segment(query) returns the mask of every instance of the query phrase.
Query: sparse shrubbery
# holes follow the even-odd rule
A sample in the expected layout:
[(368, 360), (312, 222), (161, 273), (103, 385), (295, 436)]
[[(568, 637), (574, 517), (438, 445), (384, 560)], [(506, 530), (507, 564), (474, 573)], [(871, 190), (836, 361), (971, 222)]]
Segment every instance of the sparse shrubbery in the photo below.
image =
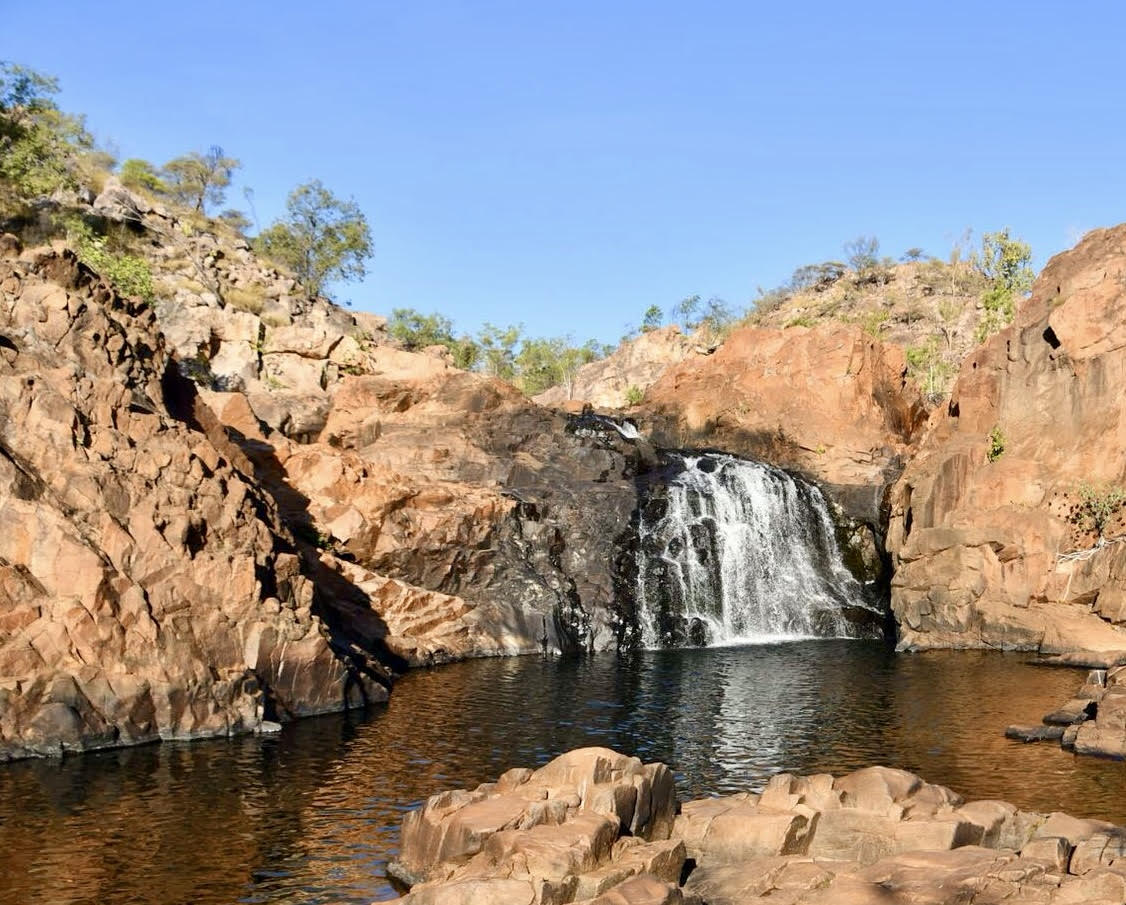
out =
[(944, 358), (938, 337), (932, 336), (925, 343), (907, 348), (905, 354), (908, 367), (908, 374), (930, 404), (936, 404), (946, 395), (949, 382), (955, 372), (955, 366)]
[(987, 282), (988, 287), (982, 295), (983, 315), (975, 331), (975, 340), (981, 342), (1010, 323), (1014, 318), (1017, 299), (1031, 288), (1034, 275), (1030, 266), (1031, 249), (1028, 244), (1010, 237), (1008, 228), (983, 235), (981, 251), (973, 257), (973, 266)]
[(424, 314), (413, 309), (397, 308), (392, 311), (388, 324), (388, 333), (410, 351), (440, 344), (450, 350), (456, 366), (468, 370), (475, 370), (513, 383), (529, 395), (535, 395), (553, 386), (563, 386), (569, 396), (575, 375), (581, 366), (604, 356), (607, 350), (593, 340), (577, 346), (569, 337), (539, 338), (522, 336), (522, 326), (500, 327), (485, 323), (474, 338), (466, 334), (454, 336), (452, 320), (440, 314)]
[(168, 187), (151, 163), (145, 160), (137, 158), (131, 158), (126, 160), (120, 165), (119, 178), (123, 185), (131, 189), (157, 194), (167, 193)]
[(639, 387), (635, 385), (631, 385), (627, 388), (625, 396), (628, 406), (635, 406), (640, 404), (644, 398), (644, 391)]
[(1096, 534), (1100, 544), (1104, 542), (1105, 531), (1111, 519), (1126, 502), (1126, 488), (1110, 484), (1101, 484), (1084, 481), (1076, 487), (1079, 503), (1072, 518), (1073, 522), (1081, 526), (1088, 525)]
[(152, 273), (149, 263), (144, 259), (124, 251), (112, 251), (106, 237), (95, 234), (91, 228), (81, 220), (74, 219), (67, 222), (68, 241), (73, 245), (80, 260), (110, 283), (120, 295), (151, 303), (155, 296)]
[(253, 285), (245, 287), (229, 287), (222, 291), (222, 297), (225, 303), (236, 310), (245, 311), (256, 315), (262, 313), (267, 297), (264, 286)]

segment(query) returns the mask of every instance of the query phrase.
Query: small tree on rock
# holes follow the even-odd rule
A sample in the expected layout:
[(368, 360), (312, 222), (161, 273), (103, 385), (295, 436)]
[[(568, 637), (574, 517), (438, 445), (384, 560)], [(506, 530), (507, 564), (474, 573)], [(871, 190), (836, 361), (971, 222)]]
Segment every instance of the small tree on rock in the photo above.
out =
[(173, 197), (185, 204), (191, 204), (198, 212), (203, 212), (206, 204), (221, 205), (233, 172), (241, 166), (240, 160), (225, 155), (221, 146), (212, 145), (206, 153), (193, 152), (170, 161), (163, 167), (163, 176)]
[(329, 282), (362, 279), (366, 274), (365, 263), (373, 254), (370, 230), (362, 211), (354, 201), (339, 199), (317, 179), (296, 187), (288, 196), (286, 217), (276, 222), (260, 234), (256, 243), (263, 253), (291, 269), (311, 296), (321, 294)]

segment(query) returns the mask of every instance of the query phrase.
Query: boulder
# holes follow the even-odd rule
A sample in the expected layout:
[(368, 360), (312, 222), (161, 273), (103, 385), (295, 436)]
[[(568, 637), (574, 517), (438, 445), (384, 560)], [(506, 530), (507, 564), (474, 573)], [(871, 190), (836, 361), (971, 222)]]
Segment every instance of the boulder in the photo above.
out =
[[(563, 754), (536, 771), (516, 769), (472, 791), (445, 792), (431, 797), (422, 808), (404, 817), (400, 858), (389, 867), (394, 876), (413, 887), (405, 902), (460, 901), (459, 895), (481, 895), (479, 883), (502, 880), (525, 884), (504, 886), (504, 894), (523, 895), (528, 888), (533, 903), (570, 902), (580, 893), (585, 897), (611, 896), (631, 876), (647, 876), (660, 885), (678, 881), (686, 854), (682, 843), (667, 844), (677, 804), (670, 771), (662, 764), (643, 765), (640, 761), (603, 748), (587, 748)], [(638, 890), (656, 888), (644, 883), (624, 888)]]
[[(877, 766), (841, 777), (776, 775), (760, 794), (743, 793), (685, 803), (667, 838), (648, 840), (625, 834), (631, 786), (626, 780), (639, 765), (604, 749), (579, 749), (536, 771), (516, 769), (472, 792), (442, 793), (405, 819), (402, 851), (421, 879), (401, 901), (405, 903), (519, 902), (524, 903), (697, 903), (739, 905), (756, 902), (798, 905), (1001, 903), (1121, 903), (1126, 889), (1126, 831), (1101, 821), (1027, 813), (999, 800), (964, 803), (956, 793), (906, 772)], [(398, 865), (399, 876), (412, 873), (409, 865)]]

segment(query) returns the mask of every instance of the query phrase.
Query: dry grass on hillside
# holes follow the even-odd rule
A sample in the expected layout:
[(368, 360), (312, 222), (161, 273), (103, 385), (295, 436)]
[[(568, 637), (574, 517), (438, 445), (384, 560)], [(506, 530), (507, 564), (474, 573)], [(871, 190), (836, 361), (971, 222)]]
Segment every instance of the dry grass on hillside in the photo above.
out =
[(970, 262), (930, 259), (877, 268), (863, 276), (847, 270), (838, 278), (795, 291), (777, 291), (766, 294), (745, 321), (750, 324), (778, 328), (812, 327), (827, 322), (854, 323), (881, 340), (902, 346), (906, 350), (913, 379), (934, 403), (946, 395), (961, 362), (976, 343), (974, 334), (981, 317), (981, 296), (987, 282)]

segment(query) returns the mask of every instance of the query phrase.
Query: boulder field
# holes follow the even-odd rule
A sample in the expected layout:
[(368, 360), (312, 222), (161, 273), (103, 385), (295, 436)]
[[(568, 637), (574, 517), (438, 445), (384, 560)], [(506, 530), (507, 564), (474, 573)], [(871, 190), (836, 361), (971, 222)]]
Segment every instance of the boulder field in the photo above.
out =
[(1029, 812), (997, 800), (967, 802), (953, 790), (928, 783), (906, 771), (876, 766), (842, 776), (776, 774), (763, 790), (679, 803), (669, 769), (599, 747), (566, 752), (537, 770), (517, 768), (475, 789), (441, 792), (404, 817), (399, 858), (390, 872), (411, 890), (398, 901), (406, 905), (732, 905), (758, 901), (788, 905), (853, 905), (991, 903), (1118, 905), (1126, 899), (1126, 830), (1103, 821)]

